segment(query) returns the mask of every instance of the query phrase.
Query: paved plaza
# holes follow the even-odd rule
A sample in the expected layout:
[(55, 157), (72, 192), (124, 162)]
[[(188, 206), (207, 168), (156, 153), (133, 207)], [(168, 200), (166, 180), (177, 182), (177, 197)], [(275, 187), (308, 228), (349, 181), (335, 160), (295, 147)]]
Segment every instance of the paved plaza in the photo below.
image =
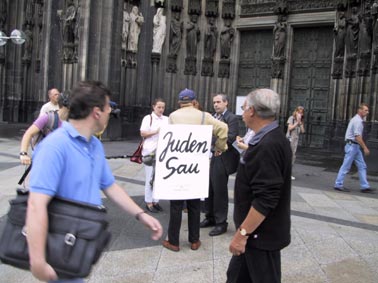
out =
[[(315, 157), (314, 153), (303, 152), (299, 149), (298, 163), (294, 168), (293, 174), (297, 178), (292, 184), (292, 242), (282, 253), (282, 283), (378, 283), (378, 195), (365, 194), (359, 193), (358, 177), (355, 171), (347, 176), (345, 186), (351, 189), (351, 193), (340, 193), (332, 189), (338, 167), (341, 163), (341, 156), (337, 155), (321, 158)], [(231, 176), (229, 186), (230, 201), (229, 216), (229, 228), (227, 233), (216, 237), (207, 236), (210, 228), (201, 229), (202, 246), (196, 251), (191, 251), (187, 238), (187, 215), (183, 214), (183, 224), (181, 230), (180, 241), (181, 251), (177, 253), (169, 251), (161, 246), (161, 241), (150, 240), (148, 231), (133, 218), (122, 212), (105, 198), (104, 202), (108, 208), (111, 223), (112, 239), (109, 249), (102, 257), (85, 282), (94, 283), (112, 282), (149, 283), (218, 283), (225, 282), (227, 267), (231, 256), (227, 249), (236, 228), (232, 225), (233, 200), (233, 187), (235, 176)], [(8, 200), (14, 197), (18, 181), (24, 169), (19, 163), (18, 157), (20, 137), (0, 131), (0, 233), (3, 228), (8, 207)], [(119, 184), (143, 207), (144, 190), (144, 167), (122, 158), (113, 158), (108, 160)], [(0, 283), (37, 282), (30, 273), (0, 263)], [(103, 142), (108, 157), (130, 154), (136, 147), (138, 141)], [(163, 225), (165, 238), (169, 216), (169, 201), (161, 201), (164, 212), (156, 215)], [(373, 188), (378, 188), (378, 178), (376, 172), (369, 172), (369, 180)]]

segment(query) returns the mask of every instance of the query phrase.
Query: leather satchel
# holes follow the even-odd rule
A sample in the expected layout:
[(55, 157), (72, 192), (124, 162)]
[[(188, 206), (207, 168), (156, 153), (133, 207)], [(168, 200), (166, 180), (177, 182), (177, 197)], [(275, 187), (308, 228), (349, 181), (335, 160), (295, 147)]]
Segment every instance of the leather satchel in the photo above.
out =
[[(111, 235), (108, 229), (108, 222), (106, 218), (106, 207), (87, 204), (56, 197), (49, 202), (48, 209), (49, 227), (46, 246), (46, 259), (56, 272), (59, 278), (83, 278), (89, 275), (93, 264), (97, 262), (100, 256), (110, 241)], [(0, 239), (0, 260), (4, 263), (23, 269), (30, 269), (29, 260), (28, 247), (26, 239), (27, 233), (25, 226), (26, 215), (29, 192), (26, 190), (18, 189), (16, 198), (10, 201), (10, 208), (2, 235)]]

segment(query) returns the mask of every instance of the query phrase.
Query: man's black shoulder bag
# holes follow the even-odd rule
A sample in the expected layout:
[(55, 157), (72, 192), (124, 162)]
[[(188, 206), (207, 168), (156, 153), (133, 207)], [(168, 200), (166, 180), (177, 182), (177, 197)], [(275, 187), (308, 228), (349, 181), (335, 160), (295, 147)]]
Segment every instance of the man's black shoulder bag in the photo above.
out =
[[(102, 206), (97, 206), (55, 197), (50, 202), (48, 207), (49, 229), (47, 238), (46, 255), (47, 262), (51, 265), (56, 272), (59, 278), (83, 278), (89, 275), (92, 267), (97, 261), (109, 242), (111, 236), (108, 230), (108, 223), (106, 217), (106, 209)], [(17, 189), (17, 195), (15, 199), (10, 200), (10, 209), (7, 215), (6, 223), (0, 239), (0, 258), (3, 263), (24, 269), (29, 269), (29, 258), (27, 242), (26, 240), (27, 234), (25, 227), (27, 204), (29, 192), (24, 189)], [(18, 184), (22, 184), (31, 166), (25, 172)]]

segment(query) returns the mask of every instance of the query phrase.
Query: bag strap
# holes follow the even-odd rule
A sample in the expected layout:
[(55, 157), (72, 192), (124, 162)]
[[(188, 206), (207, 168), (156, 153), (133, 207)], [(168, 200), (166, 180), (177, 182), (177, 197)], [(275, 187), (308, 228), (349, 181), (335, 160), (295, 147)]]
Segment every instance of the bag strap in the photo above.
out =
[(202, 126), (204, 124), (205, 114), (206, 113), (202, 111), (202, 115), (201, 124)]
[(150, 128), (152, 124), (152, 114), (150, 114)]
[(31, 169), (32, 165), (29, 165), (28, 168), (27, 167), (25, 171), (18, 182), (19, 185), (21, 185), (24, 181)]

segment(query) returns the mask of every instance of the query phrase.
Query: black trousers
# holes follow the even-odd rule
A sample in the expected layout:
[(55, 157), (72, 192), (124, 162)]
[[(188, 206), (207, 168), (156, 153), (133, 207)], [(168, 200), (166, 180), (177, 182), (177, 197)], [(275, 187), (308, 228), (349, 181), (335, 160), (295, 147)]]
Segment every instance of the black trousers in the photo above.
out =
[(229, 198), (228, 195), (228, 175), (225, 167), (221, 158), (222, 157), (213, 157), (211, 160), (210, 168), (209, 197), (205, 200), (206, 214), (206, 218), (207, 218), (213, 221), (218, 225), (227, 223), (228, 207)]
[(231, 258), (227, 272), (227, 283), (281, 283), (281, 258), (279, 250), (275, 251), (270, 251), (255, 249), (247, 248), (245, 254), (238, 256), (234, 256)]
[(173, 245), (179, 246), (179, 241), (180, 231), (182, 219), (182, 210), (185, 201), (187, 206), (188, 212), (188, 226), (189, 236), (188, 238), (189, 242), (193, 243), (198, 241), (200, 236), (200, 199), (194, 199), (190, 200), (170, 200), (170, 217), (168, 229), (168, 238), (169, 242)]

